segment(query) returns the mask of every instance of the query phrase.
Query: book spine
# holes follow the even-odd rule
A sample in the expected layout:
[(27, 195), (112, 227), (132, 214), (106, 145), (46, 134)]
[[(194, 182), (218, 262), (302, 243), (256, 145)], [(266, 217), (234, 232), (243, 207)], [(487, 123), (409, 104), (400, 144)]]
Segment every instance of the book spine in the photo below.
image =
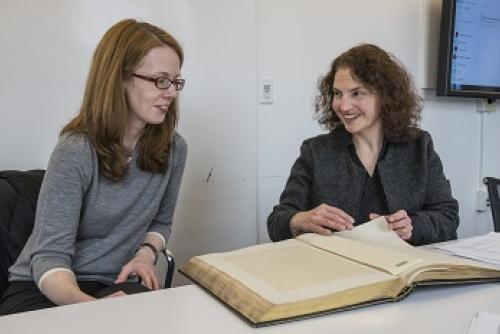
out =
[(397, 301), (396, 302), (401, 300), (408, 296), (415, 288), (416, 284), (414, 283), (410, 285), (405, 287), (393, 300), (393, 301)]

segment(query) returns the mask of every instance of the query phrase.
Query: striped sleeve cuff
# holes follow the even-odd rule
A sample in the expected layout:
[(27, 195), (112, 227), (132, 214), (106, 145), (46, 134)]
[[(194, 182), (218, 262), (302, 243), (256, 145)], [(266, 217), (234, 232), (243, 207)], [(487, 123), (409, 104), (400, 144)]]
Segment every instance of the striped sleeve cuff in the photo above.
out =
[(159, 238), (162, 242), (162, 247), (160, 251), (164, 249), (165, 249), (166, 245), (166, 241), (164, 236), (160, 233), (156, 232), (147, 232), (146, 235), (153, 235)]

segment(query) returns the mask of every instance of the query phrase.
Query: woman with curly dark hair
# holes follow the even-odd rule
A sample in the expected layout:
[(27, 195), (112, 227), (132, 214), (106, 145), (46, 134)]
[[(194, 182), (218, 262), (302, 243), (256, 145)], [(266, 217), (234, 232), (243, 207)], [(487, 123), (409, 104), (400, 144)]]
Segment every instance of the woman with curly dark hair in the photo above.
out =
[(327, 235), (335, 231), (346, 230), (382, 215), (386, 216), (389, 225), (403, 240), (416, 245), (454, 239), (459, 222), (457, 201), (452, 197), (450, 186), (444, 174), (440, 158), (434, 150), (430, 134), (418, 128), (422, 106), (422, 101), (415, 89), (409, 74), (396, 58), (375, 45), (363, 44), (352, 48), (335, 59), (330, 70), (319, 82), (319, 95), (316, 100), (316, 111), (319, 123), (331, 132), (303, 141), (300, 155), (293, 166), (279, 204), (275, 206), (267, 221), (269, 236), (274, 241), (290, 238), (305, 232), (313, 232)]

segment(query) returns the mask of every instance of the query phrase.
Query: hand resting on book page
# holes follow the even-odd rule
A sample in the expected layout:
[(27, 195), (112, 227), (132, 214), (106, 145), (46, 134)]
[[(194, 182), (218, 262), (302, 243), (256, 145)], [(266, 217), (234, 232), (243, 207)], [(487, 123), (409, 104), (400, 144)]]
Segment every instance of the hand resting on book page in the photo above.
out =
[[(401, 239), (406, 240), (411, 239), (412, 235), (413, 228), (412, 224), (411, 219), (408, 214), (405, 210), (399, 210), (392, 214), (385, 216), (387, 222), (390, 229), (392, 229)], [(375, 213), (370, 213), (369, 218), (372, 220), (381, 216)]]
[(310, 210), (296, 213), (292, 218), (290, 222), (290, 227), (293, 235), (296, 236), (302, 233), (311, 232), (326, 235), (332, 234), (332, 231), (339, 231), (350, 230), (353, 228), (354, 220), (352, 217), (339, 208), (325, 204), (322, 204)]

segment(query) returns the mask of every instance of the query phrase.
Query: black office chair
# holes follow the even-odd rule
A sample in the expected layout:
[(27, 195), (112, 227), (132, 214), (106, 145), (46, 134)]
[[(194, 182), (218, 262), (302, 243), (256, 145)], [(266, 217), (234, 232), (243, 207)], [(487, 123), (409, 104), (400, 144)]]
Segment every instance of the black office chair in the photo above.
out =
[[(19, 171), (12, 170), (8, 171), (0, 171), (0, 298), (8, 285), (8, 269), (16, 260), (32, 232), (34, 221), (39, 191), (44, 175), (44, 170), (39, 170)], [(171, 287), (175, 263), (172, 255), (168, 249), (163, 251), (166, 262), (166, 271), (164, 283), (164, 288)]]
[(500, 232), (500, 179), (492, 177), (485, 177), (483, 180), (487, 187), (488, 191), (491, 209), (493, 219), (494, 227), (495, 232)]
[(34, 219), (35, 210), (41, 183), (44, 174), (44, 170), (34, 170), (25, 172), (15, 171), (4, 171), (0, 172), (0, 297), (8, 286), (8, 268), (14, 263), (32, 232)]

